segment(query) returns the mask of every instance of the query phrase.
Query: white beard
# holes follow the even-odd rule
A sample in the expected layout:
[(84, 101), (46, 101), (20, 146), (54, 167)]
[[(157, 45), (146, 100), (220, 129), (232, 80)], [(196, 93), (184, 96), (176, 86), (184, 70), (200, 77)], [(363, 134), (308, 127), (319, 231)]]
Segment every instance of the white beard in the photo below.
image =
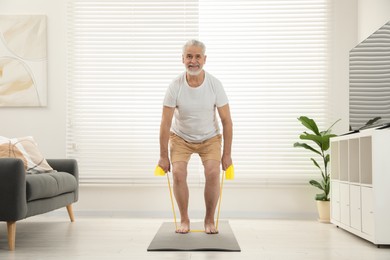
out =
[(191, 70), (187, 68), (186, 70), (189, 75), (193, 76), (197, 76), (202, 72), (202, 68), (199, 69), (195, 71), (193, 70)]

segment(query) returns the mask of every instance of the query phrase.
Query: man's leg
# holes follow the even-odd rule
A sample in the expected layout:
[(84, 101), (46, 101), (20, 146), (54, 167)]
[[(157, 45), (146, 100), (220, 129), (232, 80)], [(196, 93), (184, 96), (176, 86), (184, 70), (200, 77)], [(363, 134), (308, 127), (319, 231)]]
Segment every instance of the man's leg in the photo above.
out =
[(220, 162), (215, 160), (208, 160), (203, 163), (204, 165), (205, 175), (206, 181), (204, 193), (206, 207), (205, 226), (205, 232), (209, 234), (215, 234), (219, 232), (216, 230), (214, 216), (215, 218), (215, 212), (218, 201), (220, 190)]
[(181, 219), (181, 223), (180, 227), (175, 231), (178, 233), (188, 233), (190, 229), (190, 220), (188, 214), (189, 191), (187, 183), (187, 163), (179, 161), (172, 164), (172, 170), (174, 182), (173, 187), (175, 197), (179, 208)]

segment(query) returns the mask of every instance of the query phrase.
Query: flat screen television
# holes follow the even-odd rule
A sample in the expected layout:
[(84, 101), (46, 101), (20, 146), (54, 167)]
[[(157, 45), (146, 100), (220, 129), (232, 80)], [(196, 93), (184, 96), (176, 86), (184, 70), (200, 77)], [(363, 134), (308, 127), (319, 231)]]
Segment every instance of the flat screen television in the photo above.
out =
[(373, 125), (382, 125), (390, 123), (390, 20), (366, 39), (360, 43), (350, 51), (349, 56), (349, 121), (351, 130), (356, 130), (364, 127), (369, 120), (380, 117)]

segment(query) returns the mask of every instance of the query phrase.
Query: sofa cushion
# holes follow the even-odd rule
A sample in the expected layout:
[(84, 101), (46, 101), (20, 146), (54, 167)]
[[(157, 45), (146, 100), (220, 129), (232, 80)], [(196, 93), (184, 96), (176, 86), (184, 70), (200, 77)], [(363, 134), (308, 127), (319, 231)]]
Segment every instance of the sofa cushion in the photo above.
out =
[(52, 173), (38, 174), (26, 174), (26, 195), (27, 201), (53, 197), (62, 194), (75, 191), (77, 188), (77, 183), (76, 178), (72, 175), (66, 172), (50, 172)]
[(49, 172), (53, 170), (51, 166), (47, 162), (40, 151), (39, 152), (38, 146), (33, 137), (29, 136), (17, 138), (9, 138), (0, 136), (0, 157), (6, 157), (17, 158), (22, 159), (23, 163), (24, 163), (26, 172)]

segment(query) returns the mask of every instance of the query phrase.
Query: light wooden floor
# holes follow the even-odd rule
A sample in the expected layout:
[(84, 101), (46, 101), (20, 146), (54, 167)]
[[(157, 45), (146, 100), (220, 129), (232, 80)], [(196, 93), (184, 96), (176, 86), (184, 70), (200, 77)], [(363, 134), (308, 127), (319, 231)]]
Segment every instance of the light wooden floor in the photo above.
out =
[(238, 259), (243, 260), (249, 259), (264, 260), (303, 260), (307, 259), (320, 260), (390, 260), (390, 247), (378, 248), (372, 244), (349, 233), (337, 228), (331, 224), (323, 224), (315, 221), (291, 220), (230, 220), (230, 224), (242, 249), (241, 253), (223, 252), (146, 252), (147, 248), (162, 223), (171, 220), (163, 219), (135, 219), (119, 217), (96, 217), (76, 216), (76, 222), (71, 223), (66, 214), (62, 215), (43, 215), (34, 217), (21, 221), (17, 224), (16, 249), (13, 253), (8, 250), (6, 226), (5, 222), (0, 222), (0, 260), (55, 260), (70, 259), (121, 260), (166, 259), (173, 260), (178, 259), (199, 260), (203, 259), (224, 260)]

